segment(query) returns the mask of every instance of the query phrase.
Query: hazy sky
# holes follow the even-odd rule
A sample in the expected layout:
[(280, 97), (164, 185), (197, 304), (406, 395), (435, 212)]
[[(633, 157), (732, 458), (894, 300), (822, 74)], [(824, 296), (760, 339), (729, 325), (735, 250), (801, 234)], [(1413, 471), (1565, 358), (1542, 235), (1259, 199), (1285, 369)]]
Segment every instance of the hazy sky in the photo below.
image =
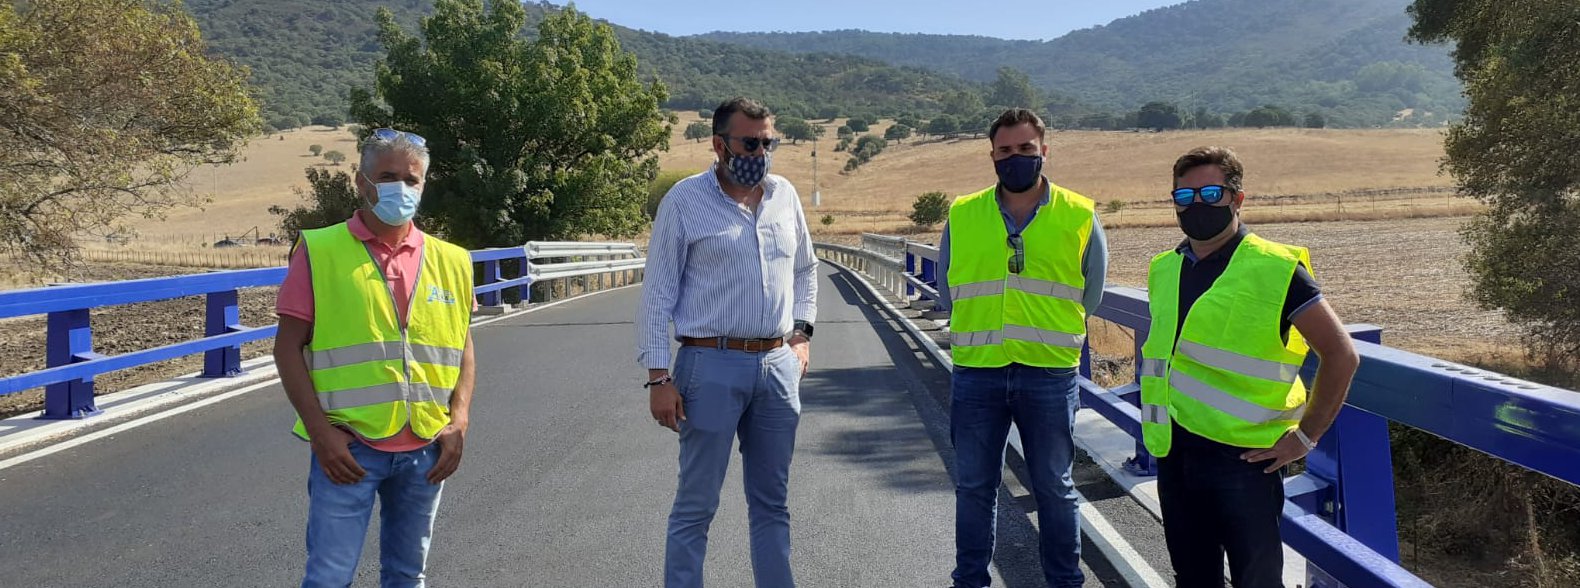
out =
[[(971, 0), (807, 0), (736, 2), (713, 0), (576, 0), (575, 7), (589, 15), (624, 26), (677, 35), (686, 35), (717, 31), (808, 31), (855, 29), (890, 32), (980, 35), (1014, 39), (1051, 39), (1077, 29), (1102, 24), (1152, 8), (1183, 3), (1179, 0), (1025, 0), (1002, 2)], [(564, 0), (551, 0), (556, 4), (565, 5)]]

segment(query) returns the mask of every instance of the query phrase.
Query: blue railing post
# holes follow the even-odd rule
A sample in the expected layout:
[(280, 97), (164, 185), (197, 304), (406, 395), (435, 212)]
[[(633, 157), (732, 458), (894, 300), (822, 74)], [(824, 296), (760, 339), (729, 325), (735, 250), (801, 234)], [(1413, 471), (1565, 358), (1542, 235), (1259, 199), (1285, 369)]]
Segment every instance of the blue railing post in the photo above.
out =
[[(47, 367), (58, 367), (93, 358), (90, 313), (89, 309), (76, 309), (49, 313), (47, 317), (46, 350)], [(92, 377), (46, 385), (45, 412), (38, 418), (47, 419), (79, 419), (101, 414), (95, 403)]]
[[(481, 274), (481, 285), (486, 285), (501, 281), (497, 260), (487, 260), (483, 262), (483, 270)], [(481, 294), (479, 302), (480, 306), (499, 306), (500, 300), (498, 291), (490, 291)]]
[(923, 257), (921, 261), (920, 279), (933, 288), (937, 288), (936, 263), (934, 260)]
[[(907, 242), (903, 245), (905, 248), (905, 271), (908, 277), (917, 275), (917, 256), (909, 250), (909, 243)], [(905, 295), (908, 300), (917, 293), (911, 284), (910, 280), (906, 280)]]
[[(211, 337), (241, 330), (239, 311), (239, 298), (237, 289), (210, 293), (206, 296), (206, 312), (205, 335)], [(205, 352), (203, 377), (233, 377), (241, 374), (241, 346), (237, 345), (209, 350)]]
[[(1134, 474), (1144, 476), (1157, 476), (1157, 460), (1146, 447), (1142, 438), (1138, 436), (1135, 440), (1135, 454), (1124, 464), (1127, 470)], [(1140, 407), (1140, 367), (1143, 355), (1142, 348), (1149, 332), (1135, 327), (1133, 331), (1134, 339), (1134, 363), (1137, 368), (1133, 381), (1136, 386), (1136, 391), (1133, 395), (1127, 394), (1121, 397), (1134, 406)]]
[[(1387, 418), (1345, 405), (1330, 429), (1307, 458), (1307, 472), (1331, 486), (1331, 508), (1323, 508), (1320, 514), (1329, 519), (1335, 527), (1394, 562), (1400, 561), (1395, 508), (1394, 481)], [(1381, 328), (1367, 325), (1350, 328), (1351, 335), (1358, 340), (1381, 344)]]

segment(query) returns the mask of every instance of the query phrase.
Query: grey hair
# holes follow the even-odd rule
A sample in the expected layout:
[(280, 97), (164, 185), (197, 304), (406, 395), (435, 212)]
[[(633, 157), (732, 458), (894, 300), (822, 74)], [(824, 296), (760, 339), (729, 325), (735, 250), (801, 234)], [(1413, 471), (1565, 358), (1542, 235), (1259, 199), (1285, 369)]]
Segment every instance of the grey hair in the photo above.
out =
[(370, 169), (377, 158), (385, 154), (398, 153), (414, 158), (421, 163), (424, 176), (429, 169), (430, 157), (426, 146), (419, 146), (411, 142), (404, 133), (391, 140), (381, 140), (370, 135), (363, 143), (361, 154), (359, 170), (363, 173)]

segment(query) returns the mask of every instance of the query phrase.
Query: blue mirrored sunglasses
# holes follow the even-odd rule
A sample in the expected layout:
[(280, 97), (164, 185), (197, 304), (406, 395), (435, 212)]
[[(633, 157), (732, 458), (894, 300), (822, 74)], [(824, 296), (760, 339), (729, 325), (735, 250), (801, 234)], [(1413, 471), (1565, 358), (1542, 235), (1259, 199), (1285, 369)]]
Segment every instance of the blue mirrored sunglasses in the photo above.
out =
[(1219, 203), (1228, 191), (1226, 187), (1219, 185), (1211, 185), (1198, 188), (1179, 188), (1172, 191), (1172, 199), (1177, 206), (1188, 206), (1194, 202), (1198, 193), (1202, 202), (1210, 205)]
[(406, 137), (407, 141), (417, 147), (422, 148), (426, 148), (426, 140), (421, 136), (414, 133), (400, 131), (390, 128), (380, 128), (372, 131), (372, 137), (385, 142), (393, 141), (402, 136)]

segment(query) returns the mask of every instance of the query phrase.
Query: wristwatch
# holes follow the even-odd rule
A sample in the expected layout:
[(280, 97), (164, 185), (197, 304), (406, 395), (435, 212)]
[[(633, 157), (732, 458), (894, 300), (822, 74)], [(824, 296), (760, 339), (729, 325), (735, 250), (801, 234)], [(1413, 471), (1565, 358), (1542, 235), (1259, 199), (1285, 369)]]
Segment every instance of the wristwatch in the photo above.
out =
[(795, 321), (793, 329), (793, 333), (801, 333), (809, 342), (813, 337), (813, 333), (814, 327), (813, 323), (806, 321)]
[(1309, 451), (1314, 449), (1317, 445), (1317, 443), (1313, 441), (1297, 426), (1293, 431), (1298, 441)]

